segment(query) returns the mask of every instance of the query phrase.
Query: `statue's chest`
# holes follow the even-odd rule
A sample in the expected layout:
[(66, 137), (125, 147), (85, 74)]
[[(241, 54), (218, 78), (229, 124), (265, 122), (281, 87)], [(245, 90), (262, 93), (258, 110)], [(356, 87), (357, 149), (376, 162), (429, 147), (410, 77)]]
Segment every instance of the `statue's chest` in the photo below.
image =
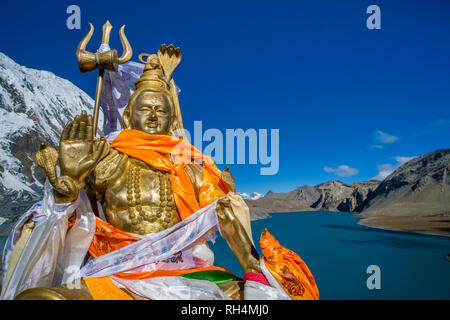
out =
[(171, 186), (168, 173), (157, 170), (138, 160), (133, 159), (129, 159), (127, 165), (123, 167), (123, 172), (118, 179), (108, 186), (105, 195), (105, 199), (110, 209), (117, 210), (122, 210), (133, 207), (136, 211), (141, 212), (144, 207), (162, 207), (164, 208), (169, 207), (174, 208), (175, 206), (172, 195)]
[(122, 230), (135, 233), (144, 234), (158, 232), (167, 228), (179, 222), (180, 220), (173, 197), (168, 173), (159, 171), (139, 160), (129, 158), (126, 164), (121, 168), (122, 172), (115, 181), (110, 181), (105, 193), (105, 199), (103, 206), (108, 222)]

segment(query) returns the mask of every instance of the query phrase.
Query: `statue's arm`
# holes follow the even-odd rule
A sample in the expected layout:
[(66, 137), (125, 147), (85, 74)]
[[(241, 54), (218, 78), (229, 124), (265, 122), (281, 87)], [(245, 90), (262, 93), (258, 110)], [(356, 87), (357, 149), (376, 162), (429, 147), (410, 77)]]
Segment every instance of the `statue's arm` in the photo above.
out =
[[(234, 254), (237, 258), (245, 272), (262, 272), (259, 263), (259, 256), (246, 230), (234, 211), (229, 196), (219, 199), (216, 209), (221, 232), (227, 243)], [(251, 230), (249, 230), (250, 234)]]
[[(247, 232), (234, 211), (229, 196), (219, 199), (216, 209), (221, 231), (230, 248), (240, 263), (245, 272), (261, 272), (259, 264), (259, 257), (257, 252), (253, 245), (251, 240)], [(203, 167), (199, 164), (194, 163), (186, 165), (185, 170), (189, 175), (198, 199), (198, 193), (202, 185)], [(224, 182), (228, 185), (232, 193), (236, 193), (236, 188), (234, 179), (227, 166), (222, 172), (221, 177)]]
[(184, 168), (184, 169), (188, 175), (193, 186), (197, 200), (198, 203), (199, 201), (199, 193), (202, 186), (203, 171), (203, 167), (199, 164), (194, 162), (193, 163), (187, 164)]
[[(36, 161), (38, 165), (44, 168), (48, 178), (54, 189), (55, 203), (65, 203), (73, 201), (77, 199), (79, 191), (85, 186), (87, 177), (94, 169), (97, 164), (108, 150), (106, 139), (103, 137), (99, 140), (94, 141), (92, 132), (93, 122), (92, 116), (83, 111), (82, 114), (67, 123), (61, 135), (59, 150), (57, 151), (52, 147), (42, 144), (36, 155)], [(60, 176), (57, 175), (56, 166), (59, 160)]]
[[(230, 194), (218, 200), (216, 210), (221, 231), (230, 248), (240, 263), (245, 272), (262, 272), (259, 263), (259, 256), (251, 240), (251, 235), (250, 216), (244, 216), (249, 214), (248, 209), (245, 203), (236, 192), (235, 179), (227, 167), (222, 171), (221, 178), (227, 184), (230, 190)], [(233, 206), (231, 202), (236, 201), (236, 197), (240, 199), (242, 205)], [(247, 229), (243, 226), (244, 221), (248, 219)], [(241, 207), (245, 205), (245, 209)]]
[[(203, 167), (199, 164), (194, 162), (194, 163), (187, 164), (184, 168), (190, 178), (192, 184), (194, 188), (196, 195), (198, 201), (199, 192), (202, 186), (203, 176)], [(227, 166), (222, 172), (221, 176), (222, 180), (226, 183), (232, 192), (236, 192), (235, 182), (233, 177)]]

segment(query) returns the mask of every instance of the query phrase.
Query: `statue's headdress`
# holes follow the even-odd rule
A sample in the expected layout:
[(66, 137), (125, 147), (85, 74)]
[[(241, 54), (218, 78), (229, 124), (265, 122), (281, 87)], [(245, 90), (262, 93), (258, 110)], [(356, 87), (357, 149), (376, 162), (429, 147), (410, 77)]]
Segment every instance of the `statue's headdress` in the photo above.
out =
[(184, 129), (180, 109), (178, 98), (178, 90), (172, 77), (173, 72), (181, 60), (181, 53), (180, 48), (176, 48), (172, 45), (167, 46), (163, 44), (159, 49), (157, 54), (143, 54), (139, 55), (139, 60), (145, 64), (143, 72), (139, 79), (135, 83), (136, 90), (131, 96), (128, 104), (122, 116), (124, 127), (130, 127), (130, 107), (135, 101), (138, 95), (145, 91), (155, 91), (164, 93), (169, 97), (172, 104), (172, 123), (170, 129), (170, 135), (175, 133), (179, 137), (184, 137)]

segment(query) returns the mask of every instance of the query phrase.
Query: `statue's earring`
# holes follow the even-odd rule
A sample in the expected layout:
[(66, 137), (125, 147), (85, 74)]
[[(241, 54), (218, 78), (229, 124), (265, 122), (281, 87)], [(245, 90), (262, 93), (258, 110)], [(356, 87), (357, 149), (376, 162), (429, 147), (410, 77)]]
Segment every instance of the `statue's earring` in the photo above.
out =
[(124, 111), (124, 112), (122, 116), (123, 127), (126, 129), (131, 129), (131, 117), (129, 109), (129, 107), (127, 106)]
[(176, 137), (180, 139), (182, 139), (184, 135), (182, 133), (178, 126), (178, 122), (176, 118), (175, 117), (172, 121), (172, 123), (169, 130), (169, 135)]
[(179, 127), (177, 118), (174, 118), (174, 119), (170, 128), (171, 133), (170, 135), (174, 136), (180, 139), (186, 139), (184, 132), (184, 129), (180, 129)]
[(176, 121), (172, 116), (171, 124), (168, 129), (168, 135), (171, 136), (175, 136), (176, 128), (176, 122), (174, 121)]

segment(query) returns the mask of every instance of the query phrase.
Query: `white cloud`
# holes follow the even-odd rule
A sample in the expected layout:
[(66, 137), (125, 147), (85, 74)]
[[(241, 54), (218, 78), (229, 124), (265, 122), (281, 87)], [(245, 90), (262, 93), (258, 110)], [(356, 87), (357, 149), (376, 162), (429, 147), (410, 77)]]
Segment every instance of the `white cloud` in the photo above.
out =
[(374, 177), (371, 179), (376, 180), (383, 180), (393, 172), (396, 168), (396, 166), (391, 164), (380, 164), (382, 165), (377, 165), (378, 174)]
[(388, 143), (392, 143), (398, 140), (398, 137), (384, 132), (380, 130), (378, 130), (374, 132), (374, 141), (385, 144)]
[(381, 149), (384, 147), (383, 144), (390, 144), (395, 142), (399, 139), (397, 136), (384, 132), (380, 130), (378, 130), (373, 133), (373, 138), (374, 144), (369, 147), (371, 149)]
[(358, 173), (358, 169), (349, 167), (350, 166), (345, 165), (341, 165), (336, 168), (332, 168), (327, 166), (324, 167), (325, 172), (330, 173), (335, 173), (337, 176), (342, 177), (348, 177), (356, 175)]
[(393, 172), (400, 166), (414, 158), (415, 158), (415, 156), (411, 157), (398, 156), (393, 158), (397, 161), (396, 162), (395, 164), (385, 163), (387, 164), (382, 164), (377, 166), (378, 174), (374, 177), (371, 179), (376, 180), (383, 180)]

